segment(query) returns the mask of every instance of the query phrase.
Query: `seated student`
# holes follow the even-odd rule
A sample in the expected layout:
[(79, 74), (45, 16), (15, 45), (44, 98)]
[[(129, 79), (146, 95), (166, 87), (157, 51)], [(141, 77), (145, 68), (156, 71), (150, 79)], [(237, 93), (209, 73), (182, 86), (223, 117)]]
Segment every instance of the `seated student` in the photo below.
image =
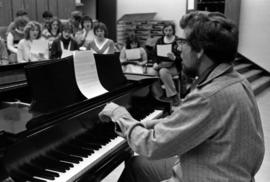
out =
[(71, 14), (71, 16), (69, 20), (70, 25), (71, 23), (72, 29), (72, 36), (75, 37), (75, 35), (78, 31), (82, 31), (82, 27), (81, 23), (82, 19), (82, 12), (80, 11), (74, 10), (76, 11), (72, 11)]
[(41, 36), (41, 26), (38, 22), (34, 21), (31, 21), (25, 26), (24, 31), (24, 39), (21, 40), (18, 45), (17, 58), (18, 62), (20, 63), (27, 62), (31, 62), (43, 60), (48, 59), (48, 53), (49, 55), (48, 46), (48, 42), (42, 37)]
[(11, 22), (8, 26), (7, 30), (7, 34), (10, 32), (15, 30), (16, 26), (15, 27), (15, 22), (17, 19), (21, 19), (22, 18), (28, 21), (29, 21), (28, 13), (24, 10), (18, 10), (15, 15), (16, 16), (14, 21)]
[(58, 18), (54, 17), (49, 24), (48, 29), (43, 29), (42, 34), (42, 36), (46, 38), (49, 42), (49, 52), (51, 52), (51, 48), (53, 41), (61, 36), (62, 23), (61, 22)]
[(94, 53), (99, 54), (113, 54), (116, 52), (115, 48), (114, 41), (108, 38), (106, 38), (108, 33), (108, 32), (107, 28), (105, 24), (101, 22), (97, 22), (94, 26), (94, 33), (95, 37), (93, 41), (89, 42), (89, 43), (86, 47), (89, 51), (89, 49), (94, 51)]
[(17, 46), (20, 40), (24, 38), (24, 28), (28, 22), (25, 18), (16, 18), (14, 26), (15, 28), (8, 32), (7, 39), (7, 46), (9, 53), (9, 59), (11, 64), (16, 63), (17, 63)]
[(146, 52), (143, 47), (140, 47), (140, 45), (136, 37), (131, 37), (126, 40), (126, 46), (123, 48), (122, 49), (120, 53), (120, 61), (122, 65), (122, 68), (124, 72), (133, 73), (138, 73), (143, 74), (145, 71), (145, 66), (147, 62), (147, 56)]
[[(173, 76), (180, 74), (176, 66), (176, 62), (181, 62), (180, 53), (177, 49), (178, 46), (176, 40), (177, 40), (177, 36), (175, 34), (175, 27), (174, 23), (169, 22), (164, 25), (163, 30), (163, 34), (164, 34), (161, 38), (157, 40), (155, 48), (156, 58), (155, 58), (156, 63), (154, 63), (153, 67), (158, 73), (161, 80), (165, 87), (165, 89), (166, 97), (169, 98), (172, 103), (173, 106), (178, 106), (180, 103), (180, 99), (173, 80)], [(171, 51), (170, 51), (165, 55), (159, 55), (159, 46), (163, 46), (161, 45), (171, 45)], [(162, 95), (162, 90), (160, 84), (156, 84), (158, 85), (155, 85), (155, 93), (157, 97), (163, 96)]]
[(42, 31), (45, 29), (49, 29), (49, 25), (52, 20), (53, 16), (53, 14), (49, 11), (47, 10), (43, 12), (42, 15), (43, 22), (42, 23)]
[(72, 55), (72, 51), (80, 49), (77, 43), (72, 37), (72, 25), (68, 22), (67, 22), (63, 24), (62, 28), (62, 32), (60, 37), (54, 40), (51, 47), (50, 58), (51, 59), (61, 58), (66, 57), (70, 55)]
[(0, 36), (0, 65), (4, 65), (8, 64), (8, 55), (5, 43), (5, 42)]
[(93, 24), (93, 23), (92, 19), (88, 16), (84, 16), (82, 19), (81, 24), (83, 29), (82, 30), (77, 32), (75, 35), (75, 39), (77, 42), (79, 46), (84, 47), (83, 49), (86, 49), (85, 46), (94, 39)]

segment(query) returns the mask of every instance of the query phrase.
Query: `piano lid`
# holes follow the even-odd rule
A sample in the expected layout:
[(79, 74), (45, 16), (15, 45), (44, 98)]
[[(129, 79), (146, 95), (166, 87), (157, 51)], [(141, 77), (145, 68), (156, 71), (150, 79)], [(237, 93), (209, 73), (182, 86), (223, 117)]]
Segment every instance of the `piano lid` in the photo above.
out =
[[(74, 62), (73, 55), (62, 59), (49, 61), (27, 66), (25, 68), (28, 84), (32, 93), (32, 101), (31, 110), (34, 112), (38, 112), (45, 113), (85, 100), (86, 98), (81, 92), (78, 87), (76, 82), (74, 68)], [(109, 91), (111, 91), (118, 87), (127, 83), (127, 81), (123, 74), (120, 63), (119, 59), (119, 55), (115, 54), (110, 55), (95, 55), (96, 64), (99, 80), (103, 87)]]
[(127, 80), (123, 73), (120, 62), (118, 53), (114, 53), (116, 54), (94, 54), (94, 55), (96, 62), (97, 69), (100, 81), (104, 88), (105, 88), (110, 91), (113, 90), (118, 87), (127, 83)]

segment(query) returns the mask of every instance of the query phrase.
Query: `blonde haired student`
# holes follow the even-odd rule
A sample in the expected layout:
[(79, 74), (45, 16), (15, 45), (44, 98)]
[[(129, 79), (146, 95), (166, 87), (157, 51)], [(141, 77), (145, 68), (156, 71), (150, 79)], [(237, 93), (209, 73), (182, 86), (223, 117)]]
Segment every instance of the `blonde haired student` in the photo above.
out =
[[(49, 55), (48, 46), (48, 42), (44, 39), (46, 38), (41, 37), (41, 24), (35, 21), (31, 21), (25, 26), (24, 31), (24, 39), (21, 40), (18, 45), (17, 59), (19, 63), (26, 62), (31, 62), (43, 60), (48, 59), (48, 53)], [(41, 46), (37, 49), (35, 49), (39, 46)]]

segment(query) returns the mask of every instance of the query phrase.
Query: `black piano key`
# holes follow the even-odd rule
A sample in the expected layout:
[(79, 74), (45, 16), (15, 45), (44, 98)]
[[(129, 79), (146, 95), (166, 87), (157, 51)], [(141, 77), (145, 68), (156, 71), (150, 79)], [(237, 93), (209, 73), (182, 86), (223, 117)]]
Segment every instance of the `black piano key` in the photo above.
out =
[(110, 138), (108, 137), (101, 137), (97, 135), (93, 135), (92, 133), (85, 133), (79, 137), (79, 139), (81, 138), (90, 142), (96, 143), (100, 145), (104, 145), (108, 143), (110, 140)]
[(77, 143), (77, 144), (86, 148), (92, 149), (93, 150), (97, 150), (101, 148), (101, 145), (99, 145), (93, 142), (89, 142), (83, 139), (81, 139), (77, 138), (73, 140), (72, 139), (71, 144), (75, 143), (73, 144)]
[(72, 156), (64, 152), (62, 152), (54, 150), (55, 151), (51, 151), (47, 153), (48, 156), (53, 158), (57, 160), (66, 161), (72, 163), (76, 163), (76, 164), (83, 160), (81, 157), (77, 156)]
[(33, 178), (33, 176), (29, 174), (22, 171), (12, 171), (11, 170), (10, 175), (16, 182), (23, 182), (27, 181), (34, 182), (46, 182), (45, 180), (37, 179)]
[(93, 149), (82, 146), (77, 143), (70, 142), (65, 146), (77, 148), (82, 150), (86, 152), (87, 154), (88, 152), (88, 156), (89, 155), (95, 152), (94, 151)]
[(27, 171), (29, 173), (33, 176), (35, 176), (40, 177), (46, 179), (53, 180), (56, 178), (54, 177), (59, 177), (59, 174), (55, 172), (47, 171), (39, 167), (39, 166), (27, 164), (23, 164), (25, 165), (21, 166), (21, 170), (23, 171)]
[(58, 148), (56, 150), (70, 154), (71, 154), (82, 157), (86, 158), (86, 157), (90, 155), (89, 152), (89, 151), (79, 148), (72, 146), (67, 145), (63, 145), (63, 146), (56, 147)]
[(32, 162), (31, 160), (31, 163), (36, 165), (42, 168), (47, 169), (48, 169), (59, 172), (64, 172), (69, 169), (69, 166), (67, 166), (59, 161), (51, 158), (50, 157), (42, 156), (38, 158), (33, 160)]

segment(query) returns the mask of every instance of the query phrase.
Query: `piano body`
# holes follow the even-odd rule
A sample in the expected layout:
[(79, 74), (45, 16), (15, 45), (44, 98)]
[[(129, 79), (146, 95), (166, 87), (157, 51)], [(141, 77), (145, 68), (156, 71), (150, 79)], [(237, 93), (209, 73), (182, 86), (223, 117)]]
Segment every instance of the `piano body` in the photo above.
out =
[[(32, 104), (29, 110), (34, 115), (26, 124), (26, 130), (13, 134), (9, 132), (2, 131), (0, 135), (2, 141), (6, 141), (2, 149), (1, 164), (3, 172), (0, 171), (0, 179), (10, 177), (16, 181), (57, 181), (61, 182), (68, 181), (99, 181), (103, 178), (122, 162), (130, 157), (131, 152), (125, 140), (114, 133), (114, 123), (101, 123), (98, 118), (98, 113), (102, 110), (106, 103), (111, 101), (124, 106), (130, 111), (134, 118), (139, 120), (146, 119), (151, 119), (170, 112), (170, 104), (165, 102), (161, 102), (154, 99), (151, 95), (150, 89), (151, 85), (155, 79), (145, 79), (134, 81), (129, 81), (123, 76), (118, 57), (111, 55), (95, 55), (98, 74), (101, 83), (109, 92), (91, 99), (86, 99), (80, 92), (75, 83), (73, 63), (73, 58), (69, 57), (64, 60), (58, 60), (36, 63), (29, 65), (24, 65), (27, 81), (24, 86), (26, 91), (24, 99), (29, 100), (28, 96), (30, 95)], [(62, 82), (67, 78), (69, 82)], [(3, 93), (7, 96), (8, 91)], [(62, 71), (59, 77), (59, 70)], [(47, 80), (43, 80), (44, 75)], [(58, 102), (54, 102), (57, 98)]]

